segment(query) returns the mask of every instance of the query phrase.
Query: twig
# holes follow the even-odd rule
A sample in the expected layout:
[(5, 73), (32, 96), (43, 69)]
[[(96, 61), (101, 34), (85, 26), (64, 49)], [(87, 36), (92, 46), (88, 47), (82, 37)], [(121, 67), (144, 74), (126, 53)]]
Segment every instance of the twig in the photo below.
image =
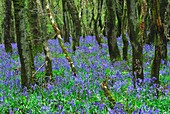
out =
[(45, 64), (45, 61), (35, 72), (32, 76), (33, 78), (37, 73)]

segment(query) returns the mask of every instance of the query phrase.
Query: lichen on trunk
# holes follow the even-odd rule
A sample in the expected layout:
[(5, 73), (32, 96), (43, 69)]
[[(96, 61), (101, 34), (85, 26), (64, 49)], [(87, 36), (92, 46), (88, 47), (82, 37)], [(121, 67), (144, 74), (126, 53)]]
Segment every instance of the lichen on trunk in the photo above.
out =
[(19, 54), (21, 66), (21, 83), (23, 88), (25, 87), (30, 88), (30, 84), (34, 82), (33, 81), (32, 74), (33, 74), (31, 66), (32, 65), (31, 62), (31, 55), (32, 53), (29, 45), (30, 43), (28, 38), (30, 37), (27, 36), (26, 27), (26, 19), (24, 7), (25, 7), (24, 0), (15, 0), (14, 3), (14, 9), (15, 19), (16, 23), (15, 21), (16, 30), (17, 42), (17, 46)]

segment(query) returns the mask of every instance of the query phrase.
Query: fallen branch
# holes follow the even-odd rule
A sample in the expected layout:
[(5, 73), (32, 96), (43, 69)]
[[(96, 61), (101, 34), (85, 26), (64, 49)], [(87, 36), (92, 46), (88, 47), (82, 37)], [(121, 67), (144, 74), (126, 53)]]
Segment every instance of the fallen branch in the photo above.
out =
[(55, 30), (56, 34), (57, 37), (61, 48), (62, 48), (63, 53), (64, 53), (67, 60), (68, 61), (74, 76), (76, 76), (76, 70), (72, 61), (71, 58), (70, 58), (68, 53), (64, 45), (60, 32), (59, 28), (58, 28), (56, 23), (55, 22), (51, 13), (48, 0), (46, 0), (46, 8), (48, 15), (48, 16), (50, 19), (50, 21), (52, 25), (54, 30)]
[(103, 90), (105, 95), (108, 99), (111, 105), (111, 108), (113, 108), (116, 103), (116, 101), (113, 95), (112, 94), (112, 93), (109, 88), (107, 84), (107, 80), (105, 80), (100, 84), (102, 89)]
[(37, 73), (45, 64), (45, 61), (34, 73), (32, 76), (33, 79)]

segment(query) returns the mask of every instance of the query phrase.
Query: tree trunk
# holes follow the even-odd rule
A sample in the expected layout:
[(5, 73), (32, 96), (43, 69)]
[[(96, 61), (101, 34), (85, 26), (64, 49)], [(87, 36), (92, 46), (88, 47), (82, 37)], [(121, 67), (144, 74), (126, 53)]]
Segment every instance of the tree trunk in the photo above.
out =
[[(134, 0), (130, 1), (132, 0), (127, 0), (127, 7), (128, 21), (129, 31), (130, 29), (129, 34), (130, 40), (132, 47), (132, 73), (134, 77), (134, 85), (135, 87), (136, 79), (138, 80), (139, 79), (143, 80), (144, 79), (143, 70), (143, 43), (142, 45), (143, 40), (143, 36), (142, 31), (140, 27), (140, 23), (138, 23), (138, 22), (140, 15), (137, 17), (136, 18), (137, 13), (135, 7), (136, 9), (135, 5), (136, 7), (136, 2)], [(138, 82), (137, 84), (139, 84)]]
[(11, 30), (10, 29), (11, 34), (10, 32), (11, 38), (11, 43), (16, 43), (16, 36), (15, 29), (15, 25), (14, 12), (13, 1), (11, 1), (11, 28), (10, 26)]
[(46, 8), (48, 16), (50, 19), (50, 21), (52, 25), (54, 30), (55, 30), (57, 38), (58, 38), (60, 46), (62, 49), (63, 53), (64, 53), (67, 60), (68, 61), (72, 71), (73, 75), (76, 76), (76, 70), (74, 65), (65, 47), (61, 37), (60, 31), (57, 25), (54, 20), (51, 12), (50, 9), (49, 5), (48, 0), (45, 0), (46, 4)]
[(83, 0), (80, 0), (79, 8), (80, 6), (79, 11), (79, 16), (81, 23), (82, 27), (81, 25), (82, 31), (81, 32), (83, 39), (84, 39), (87, 34), (87, 27), (85, 23), (88, 21), (86, 19), (85, 21), (84, 11), (89, 9), (86, 9), (86, 3), (85, 2), (87, 1)]
[[(102, 31), (99, 29), (102, 29), (102, 26), (100, 20), (101, 22), (101, 16), (102, 10), (103, 0), (99, 0), (98, 3), (98, 11), (97, 9), (98, 13), (97, 11), (97, 16), (94, 22), (94, 30), (96, 38), (97, 41), (99, 46), (101, 47), (102, 45), (101, 46), (102, 40), (100, 34), (99, 36), (99, 31)], [(99, 25), (100, 23), (100, 27)]]
[(120, 6), (123, 6), (124, 2), (123, 0), (117, 0), (119, 1), (115, 1), (117, 2), (116, 5), (116, 13), (118, 21), (118, 25), (117, 29), (118, 27), (117, 34), (116, 36), (119, 37), (121, 34), (122, 18), (123, 12), (123, 7)]
[[(162, 53), (162, 58), (166, 63), (168, 58), (168, 57), (167, 53), (168, 55), (167, 51), (168, 53), (167, 49), (168, 51), (167, 46), (167, 38), (164, 32), (164, 27), (162, 27), (165, 25), (162, 25), (161, 27), (160, 25), (160, 29), (163, 31), (161, 31), (161, 35), (163, 43), (163, 47), (161, 48), (163, 48)], [(161, 4), (160, 2), (160, 11), (159, 9), (160, 16), (162, 23), (163, 24), (164, 24), (165, 16), (166, 9), (168, 6), (168, 1), (166, 0), (160, 0)]]
[(85, 7), (86, 13), (86, 24), (87, 30), (87, 34), (88, 36), (90, 32), (89, 31), (89, 27), (88, 29), (89, 25), (88, 22), (89, 24), (89, 11), (88, 6), (89, 8), (88, 4), (89, 6), (89, 2), (90, 1), (86, 0), (86, 9)]
[(64, 42), (70, 42), (69, 37), (69, 28), (68, 19), (67, 8), (67, 4), (66, 0), (62, 0), (63, 14), (63, 23), (64, 21), (63, 30), (64, 28), (63, 32), (64, 30), (63, 34), (64, 38)]
[(40, 35), (40, 25), (39, 21), (38, 12), (37, 4), (36, 0), (29, 0), (28, 3), (29, 12), (28, 13), (28, 18), (30, 29), (30, 33), (31, 33), (30, 35), (32, 40), (33, 46), (33, 57), (38, 53), (42, 52), (42, 41)]
[(11, 13), (12, 15), (11, 10), (11, 0), (5, 0), (5, 4), (6, 8), (5, 6), (5, 11), (4, 26), (4, 39), (5, 51), (8, 52), (12, 53), (11, 37), (10, 33), (11, 27)]
[(92, 9), (91, 14), (92, 12), (91, 16), (92, 14), (91, 19), (89, 24), (90, 32), (89, 30), (90, 35), (94, 35), (92, 27), (93, 29), (93, 26), (92, 26), (95, 21), (95, 11), (94, 13), (95, 8), (93, 7), (95, 7), (94, 0), (92, 0), (91, 3), (92, 7), (93, 5)]
[(106, 9), (104, 19), (103, 31), (103, 35), (106, 36), (107, 36), (107, 19), (108, 21), (107, 17), (108, 11)]
[(113, 62), (119, 60), (120, 60), (121, 56), (120, 57), (120, 52), (118, 48), (116, 36), (115, 19), (116, 19), (115, 12), (115, 5), (114, 7), (115, 3), (115, 0), (111, 1), (113, 0), (106, 0), (107, 7), (108, 11), (108, 20), (107, 25), (108, 29), (107, 33), (108, 43), (109, 50), (110, 60)]
[(52, 71), (52, 63), (50, 50), (48, 44), (47, 31), (46, 27), (47, 23), (46, 21), (47, 21), (46, 17), (45, 13), (46, 15), (46, 4), (44, 0), (41, 0), (40, 8), (41, 10), (40, 9), (41, 15), (41, 21), (40, 19), (41, 23), (42, 31), (43, 44), (43, 48), (45, 56), (45, 71), (46, 69), (45, 78), (46, 82), (49, 82), (54, 80), (52, 76), (53, 76)]
[(73, 37), (73, 47), (72, 48), (74, 52), (76, 50), (76, 46), (79, 46), (79, 41), (81, 34), (81, 26), (79, 17), (78, 12), (74, 3), (74, 0), (68, 0), (70, 1), (67, 0), (67, 5), (72, 18), (73, 24), (74, 28), (75, 27), (74, 31), (75, 29), (76, 35), (77, 36)]
[(30, 42), (27, 41), (30, 41), (27, 36), (26, 32), (26, 28), (25, 26), (26, 22), (25, 21), (26, 17), (24, 13), (25, 13), (24, 10), (25, 5), (24, 4), (24, 0), (15, 0), (14, 3), (14, 8), (15, 22), (16, 20), (15, 24), (16, 28), (17, 44), (20, 60), (21, 66), (21, 81), (22, 87), (27, 87), (29, 88), (32, 81), (33, 83), (32, 74), (31, 61), (31, 57)]
[[(156, 31), (155, 32), (155, 37), (154, 35), (155, 41), (155, 53), (154, 58), (151, 69), (151, 78), (155, 78), (154, 82), (152, 83), (158, 84), (158, 87), (160, 83), (159, 79), (159, 75), (161, 60), (164, 55), (164, 30), (162, 22), (160, 15), (160, 5), (158, 1), (159, 0), (152, 0), (151, 3), (152, 1), (151, 9), (152, 13), (152, 17), (154, 25)], [(158, 95), (158, 89), (157, 91), (157, 97)]]
[(126, 19), (125, 18), (127, 13), (126, 8), (126, 1), (124, 0), (122, 4), (121, 3), (122, 7), (122, 11), (123, 9), (122, 13), (123, 12), (121, 21), (122, 25), (121, 23), (121, 29), (123, 44), (123, 50), (122, 48), (123, 52), (123, 60), (128, 60), (128, 38), (127, 40), (125, 32), (126, 24)]

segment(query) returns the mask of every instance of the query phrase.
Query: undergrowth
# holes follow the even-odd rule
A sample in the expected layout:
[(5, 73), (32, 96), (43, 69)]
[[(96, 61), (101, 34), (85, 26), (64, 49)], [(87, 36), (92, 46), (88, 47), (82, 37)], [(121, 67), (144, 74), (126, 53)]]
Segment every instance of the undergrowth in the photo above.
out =
[[(81, 39), (81, 46), (77, 48), (76, 54), (72, 53), (71, 46), (70, 44), (65, 44), (74, 63), (77, 70), (77, 77), (72, 76), (67, 60), (65, 59), (57, 40), (49, 40), (49, 44), (52, 56), (53, 69), (53, 73), (54, 83), (52, 84), (49, 83), (45, 89), (43, 86), (37, 85), (32, 85), (32, 89), (28, 90), (26, 88), (23, 90), (21, 89), (20, 76), (20, 72), (17, 68), (20, 64), (17, 51), (16, 44), (12, 44), (14, 52), (11, 56), (5, 53), (3, 44), (1, 45), (0, 56), (0, 114), (10, 113), (23, 114), (21, 113), (45, 114), (60, 113), (65, 114), (72, 113), (77, 114), (81, 113), (82, 114), (86, 113), (93, 114), (93, 113), (100, 114), (112, 114), (116, 113), (123, 114), (147, 114), (155, 113), (154, 114), (170, 113), (169, 102), (170, 104), (170, 62), (169, 60), (165, 66), (165, 64), (161, 66), (160, 75), (160, 95), (158, 99), (154, 95), (155, 90), (153, 85), (151, 86), (152, 79), (150, 79), (150, 71), (151, 63), (153, 58), (154, 50), (154, 46), (144, 45), (144, 75), (145, 77), (143, 85), (138, 87), (134, 88), (132, 80), (131, 69), (131, 49), (129, 45), (129, 61), (120, 61), (113, 64), (110, 63), (109, 58), (108, 50), (106, 38), (102, 48), (99, 48), (94, 36), (87, 36), (84, 42)], [(99, 84), (105, 79), (109, 79), (108, 84), (112, 93), (115, 98), (117, 103), (114, 107), (111, 107), (109, 101), (105, 96)], [(35, 65), (37, 70), (44, 62), (44, 54), (40, 53), (35, 58)], [(36, 78), (39, 83), (44, 83), (44, 67), (37, 73)], [(120, 50), (122, 47), (122, 42), (120, 38), (118, 38), (119, 46)], [(168, 53), (170, 56), (170, 46), (168, 43)]]

